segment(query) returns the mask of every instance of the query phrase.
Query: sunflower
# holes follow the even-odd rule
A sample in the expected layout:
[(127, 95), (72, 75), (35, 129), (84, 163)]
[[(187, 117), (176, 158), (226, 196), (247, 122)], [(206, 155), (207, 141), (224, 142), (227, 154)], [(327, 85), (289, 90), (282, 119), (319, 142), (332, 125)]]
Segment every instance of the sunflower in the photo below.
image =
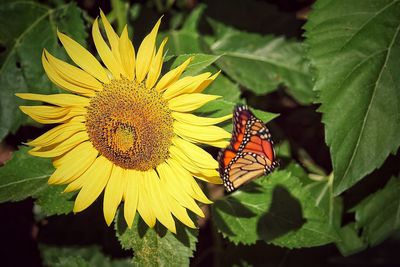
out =
[(42, 56), (42, 64), (49, 79), (59, 87), (70, 92), (50, 95), (23, 93), (16, 94), (22, 99), (40, 101), (48, 104), (37, 106), (19, 106), (22, 111), (36, 121), (45, 124), (60, 124), (27, 144), (33, 147), (28, 153), (39, 157), (52, 158), (56, 169), (49, 179), (49, 184), (67, 184), (65, 192), (77, 191), (73, 212), (83, 211), (93, 203), (104, 190), (103, 211), (106, 223), (110, 226), (120, 202), (124, 201), (124, 218), (130, 228), (137, 211), (149, 227), (153, 227), (157, 220), (172, 232), (176, 232), (174, 217), (189, 227), (196, 228), (188, 214), (188, 210), (200, 216), (205, 216), (196, 202), (211, 203), (199, 186), (195, 178), (212, 183), (221, 183), (218, 173), (216, 160), (198, 145), (203, 144), (219, 147), (225, 147), (230, 134), (214, 124), (230, 119), (231, 115), (217, 118), (200, 117), (190, 113), (219, 96), (201, 93), (218, 75), (207, 72), (199, 75), (180, 77), (191, 61), (191, 57), (177, 67), (160, 76), (164, 58), (164, 48), (168, 39), (163, 40), (156, 50), (156, 38), (161, 19), (156, 24), (152, 30), (143, 40), (136, 54), (128, 35), (127, 25), (119, 36), (115, 32), (102, 11), (99, 12), (108, 44), (104, 38), (99, 26), (99, 18), (95, 19), (92, 28), (92, 35), (95, 47), (104, 66), (85, 48), (63, 33), (57, 32), (58, 37), (75, 66), (58, 59), (44, 49)]

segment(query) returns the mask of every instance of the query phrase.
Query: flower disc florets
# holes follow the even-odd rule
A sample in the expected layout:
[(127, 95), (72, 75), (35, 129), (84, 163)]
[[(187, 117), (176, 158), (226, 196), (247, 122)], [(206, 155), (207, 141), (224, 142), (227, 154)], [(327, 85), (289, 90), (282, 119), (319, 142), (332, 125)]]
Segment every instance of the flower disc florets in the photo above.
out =
[(91, 141), (96, 149), (104, 156), (117, 165), (124, 168), (144, 171), (155, 167), (166, 159), (173, 135), (173, 120), (171, 113), (166, 103), (158, 92), (153, 89), (148, 89), (142, 84), (123, 78), (118, 80), (112, 80), (109, 84), (105, 84), (103, 90), (99, 92), (91, 100), (88, 108), (86, 126)]

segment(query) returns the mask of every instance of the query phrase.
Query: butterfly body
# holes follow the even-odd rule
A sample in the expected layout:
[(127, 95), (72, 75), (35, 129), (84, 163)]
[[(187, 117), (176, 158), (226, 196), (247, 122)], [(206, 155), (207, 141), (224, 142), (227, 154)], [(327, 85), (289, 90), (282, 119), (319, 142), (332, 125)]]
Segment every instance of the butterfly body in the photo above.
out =
[(230, 144), (227, 148), (221, 151), (219, 157), (219, 171), (226, 189), (229, 192), (233, 191), (245, 183), (272, 172), (279, 164), (275, 159), (275, 153), (273, 147), (273, 143), (269, 131), (263, 122), (254, 116), (247, 106), (237, 106), (234, 111), (233, 126), (234, 127)]

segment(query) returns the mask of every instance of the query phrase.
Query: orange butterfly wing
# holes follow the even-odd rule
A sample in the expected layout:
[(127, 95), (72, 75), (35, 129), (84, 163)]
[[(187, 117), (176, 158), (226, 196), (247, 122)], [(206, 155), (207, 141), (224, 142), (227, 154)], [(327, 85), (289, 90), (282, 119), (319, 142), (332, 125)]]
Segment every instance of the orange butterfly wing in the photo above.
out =
[(243, 184), (270, 172), (279, 165), (275, 158), (275, 154), (271, 137), (269, 131), (263, 122), (254, 116), (246, 106), (237, 106), (234, 111), (233, 126), (234, 127), (230, 144), (227, 148), (221, 151), (219, 157), (219, 171), (224, 183), (225, 188), (229, 192), (233, 191)]

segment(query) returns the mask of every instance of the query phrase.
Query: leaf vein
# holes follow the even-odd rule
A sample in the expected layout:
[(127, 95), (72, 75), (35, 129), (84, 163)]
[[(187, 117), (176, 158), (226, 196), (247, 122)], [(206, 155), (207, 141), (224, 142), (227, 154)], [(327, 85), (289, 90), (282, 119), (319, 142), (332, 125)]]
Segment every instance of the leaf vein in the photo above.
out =
[(349, 171), (356, 154), (357, 154), (358, 148), (360, 144), (361, 139), (363, 135), (368, 116), (377, 91), (378, 84), (382, 76), (382, 74), (385, 68), (392, 48), (399, 32), (400, 28), (400, 24), (399, 24), (393, 37), (391, 42), (386, 50), (387, 51), (384, 63), (379, 74), (374, 87), (370, 102), (369, 102), (367, 110), (365, 115), (363, 121), (360, 131), (360, 133), (357, 139), (356, 145), (352, 153), (349, 163), (346, 168), (341, 181), (345, 180), (344, 179), (347, 175)]
[(47, 174), (45, 175), (40, 176), (24, 179), (12, 182), (6, 184), (0, 185), (0, 189), (5, 188), (9, 186), (10, 186), (26, 182), (31, 181), (43, 179), (47, 178), (50, 176)]

